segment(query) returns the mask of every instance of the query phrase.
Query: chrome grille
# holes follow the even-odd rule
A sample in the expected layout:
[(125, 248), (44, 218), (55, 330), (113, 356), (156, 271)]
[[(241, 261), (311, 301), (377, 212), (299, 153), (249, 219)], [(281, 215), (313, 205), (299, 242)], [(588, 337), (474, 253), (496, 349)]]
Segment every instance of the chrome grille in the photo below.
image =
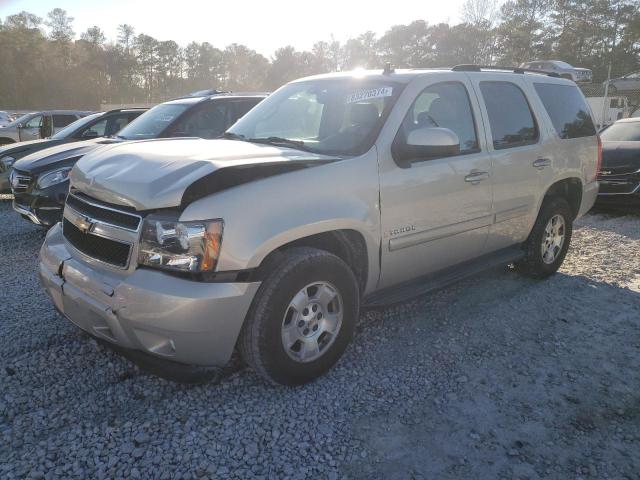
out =
[(12, 169), (10, 176), (10, 180), (11, 188), (13, 193), (21, 193), (27, 191), (32, 181), (32, 177), (28, 175), (22, 173)]
[(140, 215), (135, 214), (111, 207), (78, 193), (70, 193), (67, 198), (66, 205), (80, 214), (84, 215), (101, 223), (132, 231), (137, 231), (142, 220)]
[(63, 218), (63, 234), (67, 241), (83, 254), (109, 264), (122, 268), (127, 267), (131, 250), (131, 245), (115, 240), (98, 236), (87, 232), (83, 232), (68, 220), (69, 219)]

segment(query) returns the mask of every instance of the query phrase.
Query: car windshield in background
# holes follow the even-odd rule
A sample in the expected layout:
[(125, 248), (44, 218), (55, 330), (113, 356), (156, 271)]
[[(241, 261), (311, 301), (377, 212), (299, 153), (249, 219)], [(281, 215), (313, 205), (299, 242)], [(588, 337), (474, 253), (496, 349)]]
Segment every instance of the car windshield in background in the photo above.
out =
[(128, 140), (136, 140), (156, 138), (160, 134), (180, 115), (190, 106), (187, 104), (161, 104), (149, 110), (130, 123), (117, 134), (117, 138), (122, 138)]
[(332, 155), (357, 155), (366, 152), (373, 144), (385, 119), (399, 96), (403, 85), (388, 81), (355, 80), (350, 78), (298, 82), (286, 85), (259, 104), (228, 130), (227, 136), (254, 142), (288, 146), (317, 153)]
[(26, 122), (33, 117), (33, 113), (29, 113), (21, 116), (16, 119), (10, 123), (5, 126), (8, 127), (13, 127), (20, 123), (22, 123)]
[(604, 141), (640, 141), (640, 121), (638, 122), (625, 122), (613, 124), (601, 133), (601, 139)]
[(89, 123), (104, 114), (100, 112), (98, 113), (92, 114), (77, 120), (68, 125), (51, 137), (53, 139), (64, 139), (68, 137), (74, 133), (78, 129)]

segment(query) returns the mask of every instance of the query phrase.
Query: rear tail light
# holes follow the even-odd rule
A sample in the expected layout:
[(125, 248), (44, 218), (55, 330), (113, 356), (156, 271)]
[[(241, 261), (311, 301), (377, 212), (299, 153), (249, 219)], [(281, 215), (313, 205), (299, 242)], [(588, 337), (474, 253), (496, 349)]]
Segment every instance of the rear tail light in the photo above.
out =
[(602, 165), (602, 141), (600, 135), (597, 135), (598, 151), (596, 169), (594, 180), (596, 180), (599, 176), (601, 171)]

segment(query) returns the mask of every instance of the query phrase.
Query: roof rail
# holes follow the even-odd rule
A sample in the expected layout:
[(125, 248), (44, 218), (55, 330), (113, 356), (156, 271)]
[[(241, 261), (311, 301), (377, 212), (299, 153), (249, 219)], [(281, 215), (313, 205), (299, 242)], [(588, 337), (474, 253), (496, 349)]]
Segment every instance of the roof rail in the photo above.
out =
[(484, 70), (499, 71), (507, 71), (519, 74), (523, 74), (527, 72), (539, 74), (557, 78), (562, 78), (557, 73), (553, 72), (547, 72), (539, 70), (517, 67), (486, 66), (482, 65), (468, 64), (461, 64), (453, 67), (450, 69), (453, 71), (480, 72)]
[(125, 111), (136, 110), (147, 110), (150, 108), (146, 107), (124, 107), (122, 108), (112, 109), (104, 112), (105, 114)]

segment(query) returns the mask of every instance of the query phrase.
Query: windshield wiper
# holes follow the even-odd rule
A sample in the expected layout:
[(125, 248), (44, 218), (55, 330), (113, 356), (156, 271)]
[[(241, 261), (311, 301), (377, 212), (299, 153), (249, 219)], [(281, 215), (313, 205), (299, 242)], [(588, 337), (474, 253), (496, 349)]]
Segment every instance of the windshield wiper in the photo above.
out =
[(289, 139), (281, 137), (273, 136), (268, 137), (264, 137), (252, 138), (245, 139), (245, 141), (256, 143), (266, 144), (273, 145), (286, 145), (291, 146), (297, 149), (308, 150), (305, 146), (305, 142), (301, 140), (297, 140)]
[(225, 139), (238, 140), (244, 140), (245, 138), (245, 136), (240, 134), (238, 134), (231, 132), (226, 132), (223, 134), (223, 138)]

